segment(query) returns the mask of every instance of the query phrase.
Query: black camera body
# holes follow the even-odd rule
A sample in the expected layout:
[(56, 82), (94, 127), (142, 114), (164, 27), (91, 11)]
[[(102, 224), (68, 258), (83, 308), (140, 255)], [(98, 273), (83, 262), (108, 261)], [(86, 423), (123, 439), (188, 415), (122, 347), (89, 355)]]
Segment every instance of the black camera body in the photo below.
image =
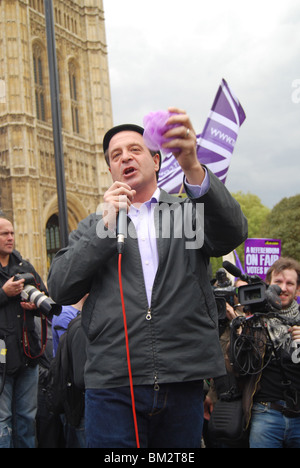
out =
[(59, 315), (61, 313), (62, 307), (54, 302), (51, 298), (47, 296), (38, 289), (36, 287), (36, 282), (34, 276), (30, 273), (15, 274), (14, 281), (25, 280), (24, 287), (23, 291), (21, 293), (21, 297), (23, 301), (33, 303), (46, 317), (55, 315)]
[(17, 282), (15, 281), (25, 280), (24, 287), (27, 285), (36, 285), (36, 282), (34, 277), (33, 274), (29, 273), (21, 273), (23, 274), (18, 274), (14, 276), (14, 281)]
[(262, 281), (257, 283), (240, 287), (238, 293), (239, 303), (248, 309), (252, 314), (267, 314), (280, 311), (282, 309), (282, 305), (280, 297), (279, 298), (281, 291), (280, 287), (275, 285), (269, 286)]
[(243, 286), (239, 287), (238, 293), (239, 303), (250, 310), (253, 314), (257, 313), (266, 314), (282, 310), (282, 305), (280, 297), (281, 290), (279, 286), (274, 285), (268, 286), (262, 281), (255, 284)]
[(234, 298), (237, 294), (236, 288), (232, 286), (232, 284), (230, 280), (227, 276), (225, 269), (221, 268), (216, 274), (216, 278), (212, 281), (214, 282), (213, 291), (214, 295), (217, 305), (219, 322), (226, 320), (226, 302), (233, 306), (234, 304)]
[(258, 276), (251, 276), (244, 274), (234, 265), (227, 261), (222, 264), (228, 272), (249, 284), (238, 288), (238, 297), (240, 305), (244, 306), (246, 312), (250, 312), (253, 314), (261, 314), (265, 315), (269, 313), (279, 312), (282, 308), (282, 305), (280, 297), (281, 289), (278, 285), (268, 285)]

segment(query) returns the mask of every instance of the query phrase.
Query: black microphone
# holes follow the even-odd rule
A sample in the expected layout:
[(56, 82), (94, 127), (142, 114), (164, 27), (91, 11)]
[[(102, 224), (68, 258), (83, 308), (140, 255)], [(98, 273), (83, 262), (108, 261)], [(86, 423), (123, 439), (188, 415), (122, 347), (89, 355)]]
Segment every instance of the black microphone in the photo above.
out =
[(237, 267), (233, 264), (228, 261), (224, 261), (223, 263), (223, 267), (233, 276), (236, 277), (241, 278), (244, 276), (239, 268)]
[(250, 276), (247, 274), (242, 274), (241, 270), (233, 264), (227, 261), (223, 261), (223, 267), (232, 275), (239, 278), (243, 281), (247, 282), (249, 284), (255, 284), (263, 282), (259, 276)]
[(119, 214), (118, 212), (117, 227), (117, 249), (119, 254), (122, 254), (124, 251), (125, 243), (125, 239), (127, 232), (127, 213), (126, 209), (120, 209)]

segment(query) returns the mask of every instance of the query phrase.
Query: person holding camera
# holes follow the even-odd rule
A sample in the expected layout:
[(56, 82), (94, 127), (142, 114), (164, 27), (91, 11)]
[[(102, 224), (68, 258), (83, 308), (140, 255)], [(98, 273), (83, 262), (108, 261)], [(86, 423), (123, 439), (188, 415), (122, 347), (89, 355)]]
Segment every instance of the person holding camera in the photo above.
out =
[(15, 281), (16, 275), (32, 274), (40, 291), (47, 293), (46, 287), (32, 265), (28, 262), (22, 259), (21, 255), (14, 249), (15, 237), (13, 226), (9, 220), (4, 217), (0, 217), (0, 361), (0, 448), (35, 448), (35, 420), (37, 409), (38, 375), (38, 356), (41, 352), (41, 348), (35, 328), (34, 317), (37, 312), (37, 307), (32, 303), (24, 301), (21, 297), (25, 282), (24, 278)]
[[(81, 222), (77, 230), (70, 235), (68, 247), (57, 254), (51, 266), (48, 284), (53, 299), (65, 304), (71, 304), (90, 292), (82, 312), (82, 323), (88, 337), (87, 360), (85, 371), (86, 395), (86, 434), (89, 448), (133, 448), (138, 446), (131, 399), (122, 313), (122, 305), (118, 277), (118, 257), (115, 227), (121, 201), (128, 214), (126, 219), (129, 229), (122, 258), (122, 274), (137, 421), (140, 446), (144, 448), (200, 448), (203, 419), (203, 378), (224, 374), (224, 362), (218, 339), (217, 311), (208, 275), (209, 255), (218, 256), (229, 252), (247, 237), (247, 222), (238, 204), (219, 180), (198, 162), (196, 147), (197, 143), (195, 131), (187, 114), (177, 109), (171, 109), (172, 115), (166, 124), (173, 127), (164, 134), (166, 151), (173, 151), (184, 173), (188, 198), (176, 198), (159, 189), (157, 180), (160, 166), (160, 154), (149, 150), (143, 138), (144, 128), (128, 124), (115, 127), (105, 134), (103, 145), (114, 183), (104, 196), (103, 214), (93, 215)], [(186, 235), (177, 235), (185, 221), (196, 226), (197, 204), (205, 206), (203, 244), (195, 242), (191, 250)]]
[[(300, 448), (300, 351), (299, 347), (300, 333), (300, 310), (296, 299), (300, 289), (300, 264), (293, 259), (282, 257), (273, 264), (268, 271), (266, 281), (269, 287), (266, 291), (264, 284), (253, 281), (252, 286), (243, 288), (249, 299), (247, 308), (249, 308), (247, 319), (235, 324), (236, 332), (232, 333), (231, 354), (230, 361), (240, 377), (239, 381), (243, 389), (243, 394), (245, 421), (245, 428), (250, 428), (250, 448)], [(245, 302), (240, 298), (241, 304)]]
[(300, 354), (299, 349), (300, 327), (300, 315), (299, 306), (296, 299), (300, 286), (300, 264), (292, 259), (283, 257), (274, 263), (267, 273), (267, 284), (276, 285), (281, 288), (280, 298), (282, 303), (282, 310), (278, 313), (278, 317), (267, 319), (267, 325), (269, 338), (272, 342), (272, 346), (267, 354), (272, 353), (272, 358), (261, 374), (257, 386), (252, 413), (250, 437), (250, 448), (300, 448)]

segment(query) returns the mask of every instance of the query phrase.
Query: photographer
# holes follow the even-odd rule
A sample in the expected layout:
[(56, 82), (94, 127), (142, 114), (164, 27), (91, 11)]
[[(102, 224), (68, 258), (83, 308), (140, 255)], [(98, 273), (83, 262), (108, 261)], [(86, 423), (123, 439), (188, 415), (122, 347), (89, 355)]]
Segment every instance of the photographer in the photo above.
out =
[(219, 327), (219, 335), (224, 355), (225, 355), (230, 337), (230, 327), (231, 321), (240, 315), (243, 315), (243, 308), (238, 306), (237, 289), (242, 285), (248, 284), (238, 278), (232, 286), (232, 281), (228, 277), (224, 268), (220, 268), (216, 274), (216, 278), (212, 280), (214, 294), (218, 309)]
[[(231, 322), (239, 316), (244, 316), (243, 308), (238, 305), (237, 291), (238, 287), (247, 283), (239, 279), (236, 280), (233, 287), (231, 281), (228, 277), (224, 268), (220, 268), (216, 274), (216, 278), (212, 280), (214, 293), (218, 309), (219, 323), (219, 338), (225, 361), (226, 363), (228, 347), (230, 340), (230, 334)], [(209, 424), (210, 418), (219, 399), (221, 394), (231, 393), (236, 386), (236, 382), (232, 372), (228, 372), (227, 374), (219, 378), (210, 381), (210, 387), (204, 403), (205, 415), (208, 426), (205, 425), (205, 431), (204, 436), (206, 448), (225, 448), (229, 446), (232, 448), (243, 448), (243, 441), (236, 442), (231, 440), (219, 440), (217, 435), (213, 433)]]
[[(281, 303), (277, 311), (273, 308), (262, 313), (257, 309), (252, 318), (247, 319), (248, 335), (244, 330), (239, 332), (252, 348), (252, 356), (248, 356), (251, 364), (255, 363), (256, 369), (252, 368), (242, 376), (245, 417), (248, 425), (251, 417), (250, 436), (250, 448), (300, 448), (300, 354), (298, 350), (300, 330), (300, 316), (299, 307), (295, 299), (300, 286), (300, 264), (293, 259), (281, 258), (269, 270), (267, 276), (267, 284), (281, 287), (279, 291)], [(237, 344), (234, 350), (238, 350)]]
[(46, 292), (45, 286), (31, 264), (23, 259), (18, 252), (14, 250), (14, 230), (11, 222), (4, 217), (0, 217), (0, 347), (0, 448), (35, 448), (35, 420), (37, 408), (38, 374), (38, 362), (36, 358), (39, 354), (41, 346), (35, 331), (34, 315), (38, 313), (36, 306), (31, 303), (23, 302), (20, 295), (24, 289), (25, 279), (15, 280), (15, 275), (27, 273), (32, 274), (41, 291)]

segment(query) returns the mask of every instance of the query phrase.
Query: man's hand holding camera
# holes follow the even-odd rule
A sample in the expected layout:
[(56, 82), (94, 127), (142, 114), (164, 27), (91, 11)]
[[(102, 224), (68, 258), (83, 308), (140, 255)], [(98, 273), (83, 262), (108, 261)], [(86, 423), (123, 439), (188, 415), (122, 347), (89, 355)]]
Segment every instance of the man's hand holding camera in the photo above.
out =
[(28, 302), (21, 302), (20, 304), (22, 308), (28, 311), (30, 311), (37, 310), (37, 306), (35, 304)]
[(24, 287), (25, 280), (23, 279), (19, 281), (14, 281), (14, 277), (12, 277), (4, 284), (2, 288), (5, 293), (7, 297), (15, 297), (19, 295), (22, 291)]
[[(24, 288), (25, 280), (26, 279), (22, 279), (15, 282), (14, 277), (12, 277), (4, 284), (2, 288), (6, 295), (6, 296), (10, 298), (19, 296), (22, 292)], [(36, 310), (37, 308), (35, 304), (22, 301), (21, 300), (20, 304), (23, 309), (31, 311), (32, 310)]]
[(300, 341), (300, 326), (294, 326), (289, 329), (291, 330), (289, 330), (292, 335), (293, 342), (294, 341)]

